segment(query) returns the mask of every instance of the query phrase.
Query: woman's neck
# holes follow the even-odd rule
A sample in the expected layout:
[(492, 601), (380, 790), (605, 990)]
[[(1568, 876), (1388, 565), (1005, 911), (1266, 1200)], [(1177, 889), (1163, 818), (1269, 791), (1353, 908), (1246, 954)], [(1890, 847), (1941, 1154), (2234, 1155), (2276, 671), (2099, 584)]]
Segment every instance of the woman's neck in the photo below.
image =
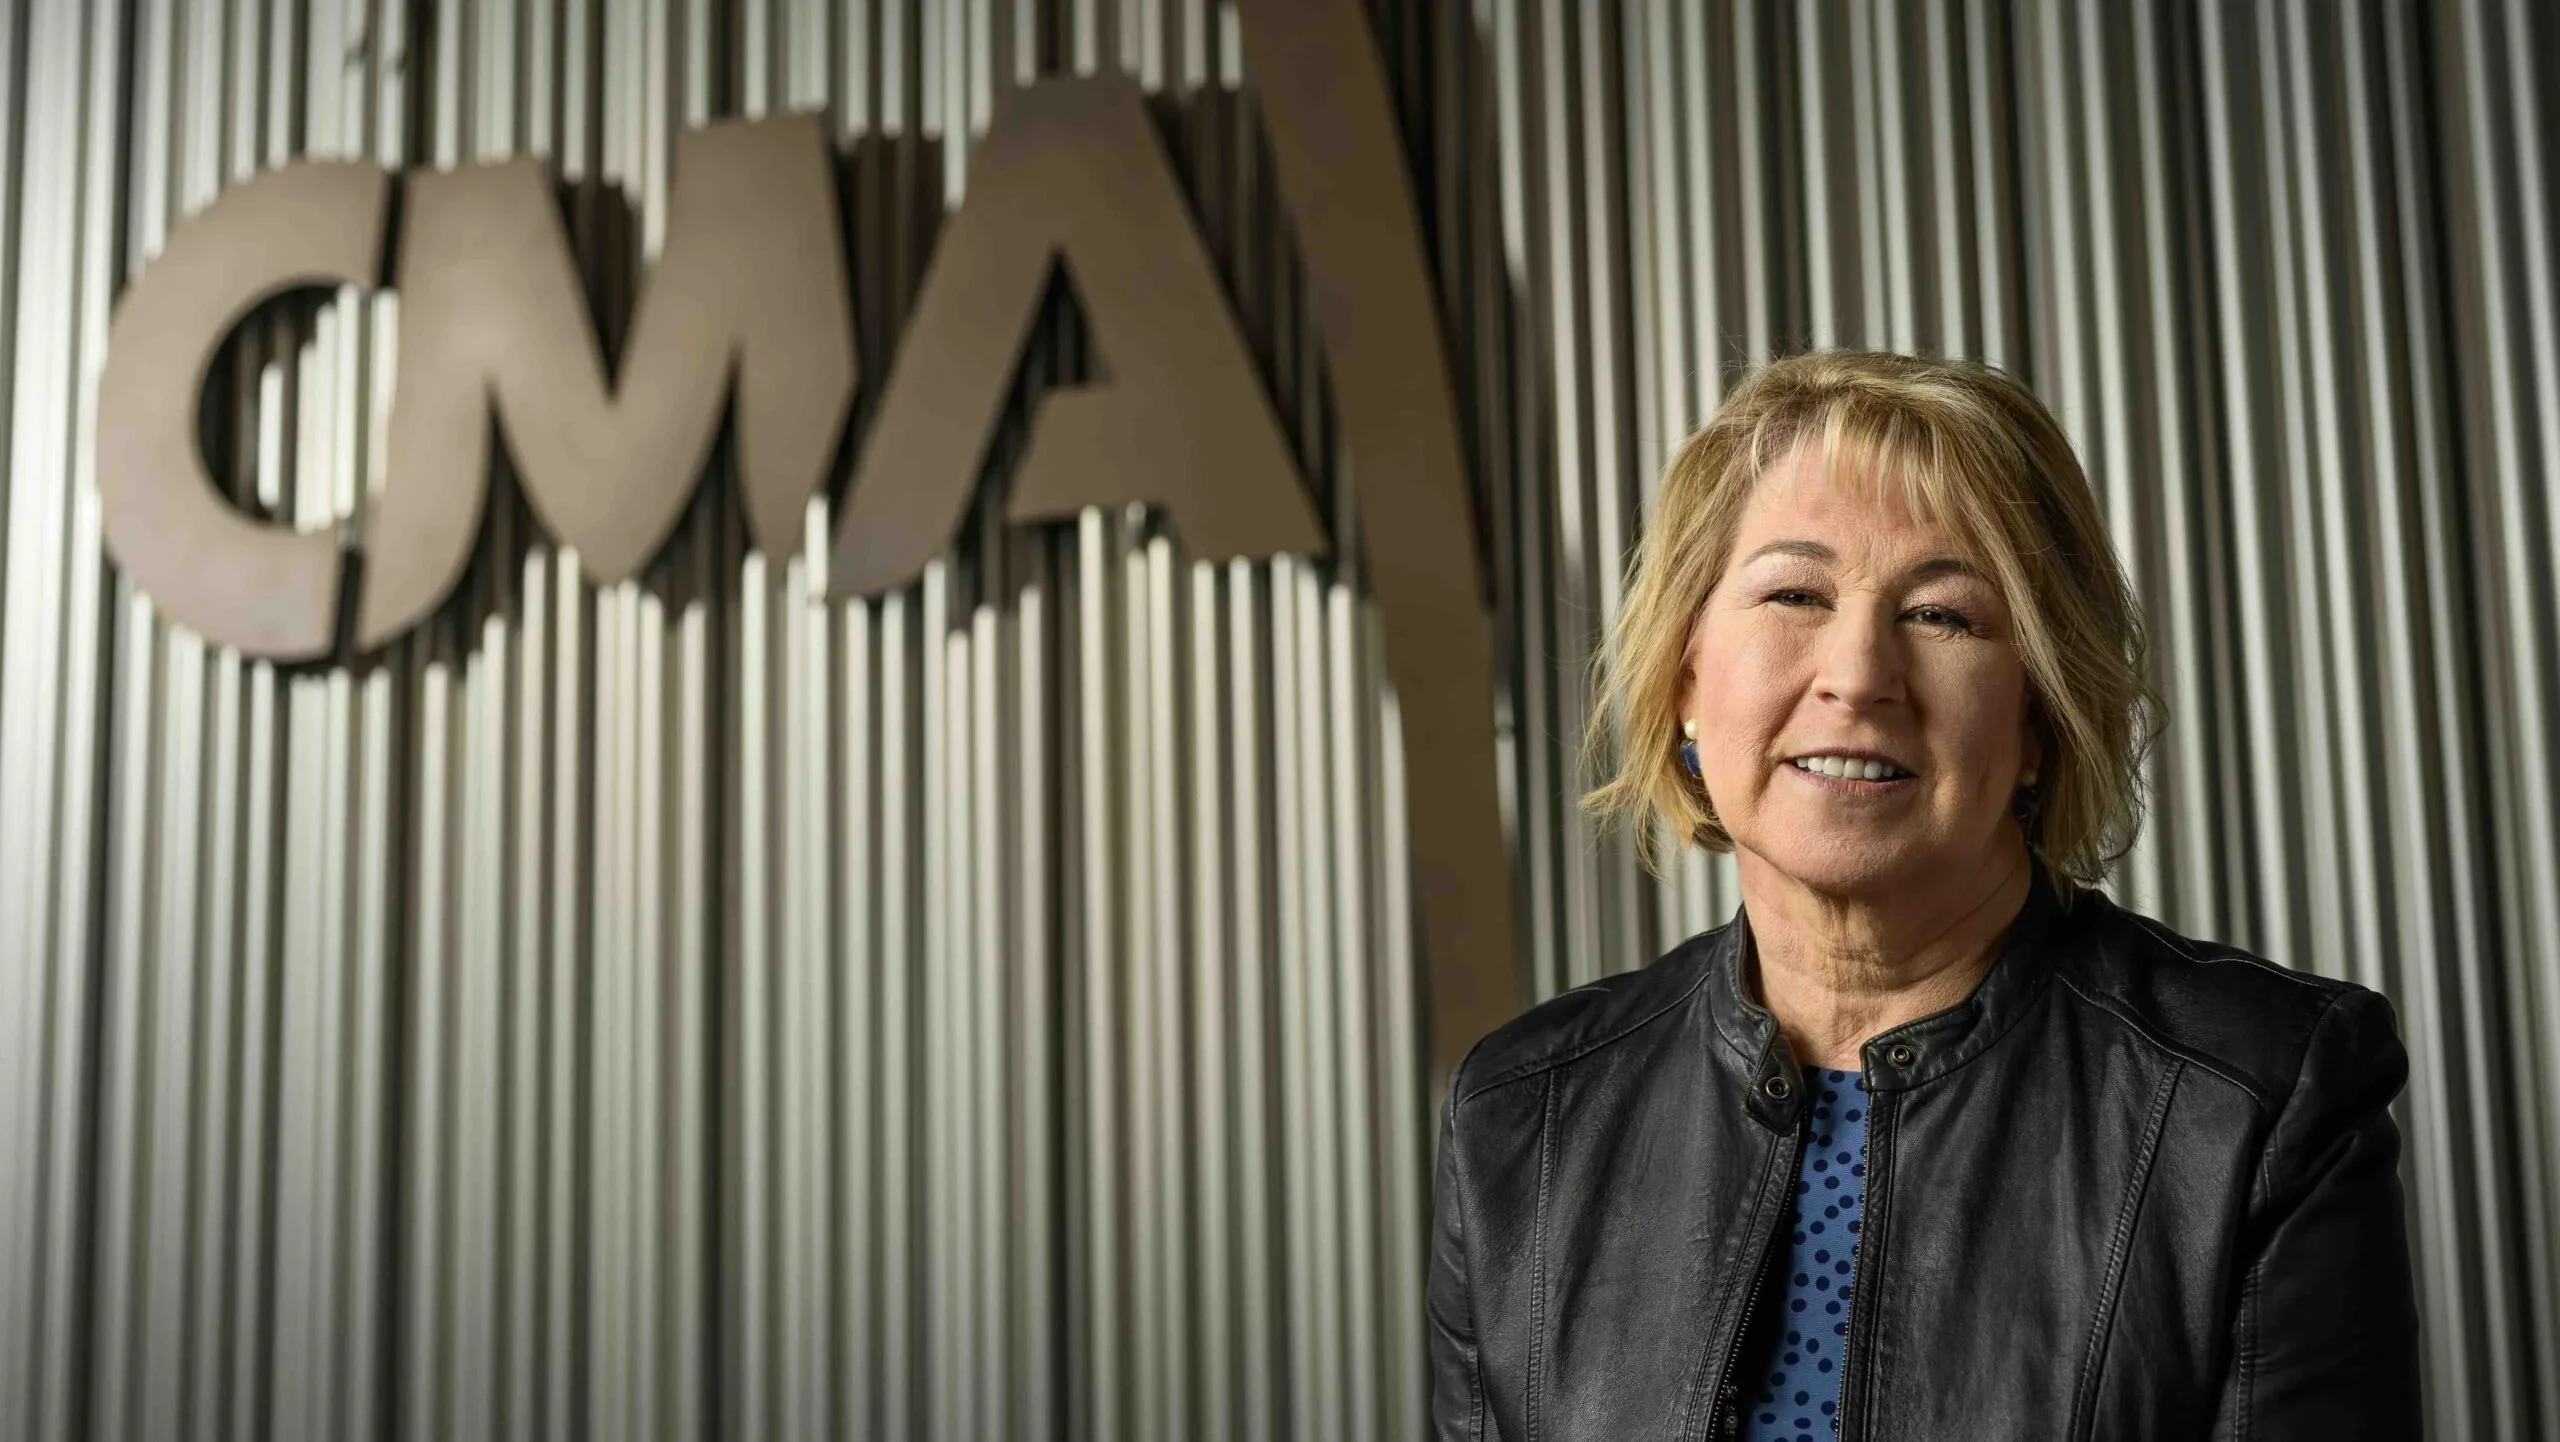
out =
[(1862, 1070), (1862, 1045), (1873, 1036), (1962, 1002), (1989, 969), (1999, 943), (2023, 906), (2032, 885), (2032, 860), (2021, 841), (1993, 852), (1961, 874), (1881, 900), (1822, 892), (1791, 879), (1748, 851), (1737, 852), (1744, 908), (1757, 960), (1756, 999), (1775, 1016), (1797, 1061), (1840, 1070)]

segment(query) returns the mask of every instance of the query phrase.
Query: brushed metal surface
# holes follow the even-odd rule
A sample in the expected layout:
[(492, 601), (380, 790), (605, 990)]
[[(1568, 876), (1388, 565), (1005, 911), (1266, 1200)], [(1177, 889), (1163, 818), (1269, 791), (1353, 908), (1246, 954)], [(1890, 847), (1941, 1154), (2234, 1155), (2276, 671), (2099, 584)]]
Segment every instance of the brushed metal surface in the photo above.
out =
[[(1423, 1426), (1419, 1287), (1435, 1039), (1414, 826), (1448, 772), (1405, 694), (1363, 529), (1397, 496), (1366, 442), (1255, 82), (1253, 27), (1234, 0), (91, 1), (0, 7), (0, 446), (0, 1434), (11, 1437), (700, 1436), (1398, 1438)], [(1731, 862), (1689, 855), (1655, 882), (1573, 808), (1589, 667), (1665, 456), (1749, 362), (1821, 340), (1979, 355), (2019, 369), (2067, 418), (2150, 610), (2173, 724), (2154, 763), (2153, 817), (2118, 891), (2181, 927), (2389, 992), (2413, 1058), (2402, 1116), (2434, 1435), (2526, 1440), (2560, 1420), (2560, 818), (2550, 754), (2560, 650), (2560, 255), (2553, 246), (2560, 17), (2530, 0), (2094, 4), (2079, 0), (1374, 0), (1366, 8), (1419, 209), (1494, 620), (1488, 820), (1511, 862), (1523, 992), (1539, 997), (1645, 960), (1731, 912)], [(712, 118), (815, 111), (835, 152), (867, 426), (942, 224), (1005, 90), (1051, 73), (1135, 81), (1335, 554), (1203, 563), (1159, 513), (1112, 508), (1025, 530), (976, 505), (918, 584), (873, 600), (828, 597), (840, 485), (808, 503), (803, 545), (759, 550), (725, 449), (635, 578), (600, 587), (497, 464), (470, 563), (421, 629), (348, 668), (253, 662), (173, 626), (104, 561), (94, 407), (114, 299), (182, 220), (249, 178), (302, 157), (430, 167), (528, 154), (557, 167), (572, 258), (613, 349), (663, 236), (678, 137)], [(235, 503), (316, 533), (374, 512), (400, 337), (399, 296), (345, 288), (263, 310), (215, 361), (209, 476)], [(1005, 395), (988, 470), (1019, 460), (1037, 396), (1093, 373), (1081, 318), (1052, 310)]]

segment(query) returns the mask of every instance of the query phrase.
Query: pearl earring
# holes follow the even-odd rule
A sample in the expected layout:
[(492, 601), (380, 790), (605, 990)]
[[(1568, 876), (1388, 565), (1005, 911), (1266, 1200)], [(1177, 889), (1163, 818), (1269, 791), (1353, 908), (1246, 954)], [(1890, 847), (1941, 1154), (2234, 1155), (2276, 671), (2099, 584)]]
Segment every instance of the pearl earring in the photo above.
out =
[(1683, 738), (1679, 749), (1683, 768), (1694, 778), (1702, 775), (1701, 766), (1696, 744), (1697, 724), (1694, 718), (1683, 719), (1681, 731)]

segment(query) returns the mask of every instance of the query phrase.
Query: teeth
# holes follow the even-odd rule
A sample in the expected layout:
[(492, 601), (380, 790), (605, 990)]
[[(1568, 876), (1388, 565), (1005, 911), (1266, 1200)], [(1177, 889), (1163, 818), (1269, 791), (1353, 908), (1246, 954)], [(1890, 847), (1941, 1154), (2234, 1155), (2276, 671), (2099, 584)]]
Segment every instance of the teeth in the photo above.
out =
[(1833, 756), (1797, 758), (1792, 764), (1808, 772), (1847, 779), (1879, 780), (1899, 778), (1910, 774), (1881, 761)]

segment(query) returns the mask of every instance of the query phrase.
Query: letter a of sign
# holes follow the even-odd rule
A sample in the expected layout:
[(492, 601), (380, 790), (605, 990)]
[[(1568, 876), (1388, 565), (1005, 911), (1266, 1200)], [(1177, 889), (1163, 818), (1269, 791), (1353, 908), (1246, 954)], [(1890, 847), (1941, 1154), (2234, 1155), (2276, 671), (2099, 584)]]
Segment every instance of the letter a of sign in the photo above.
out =
[(1144, 502), (1165, 508), (1191, 557), (1207, 560), (1280, 552), (1321, 553), (1326, 540), (1136, 87), (1123, 77), (1046, 81), (1007, 96), (973, 157), (967, 203), (946, 223), (893, 367), (836, 537), (832, 589), (866, 594), (904, 584), (950, 543), (972, 493), (1055, 264), (1071, 278), (1109, 381), (1044, 397), (1012, 485), (1006, 514), (1014, 523), (1070, 516), (1081, 506)]
[(857, 375), (829, 152), (817, 118), (805, 115), (710, 126), (679, 139), (665, 242), (633, 319), (617, 381), (608, 377), (549, 186), (533, 160), (474, 167), (411, 181), (402, 245), (399, 370), (384, 491), (367, 523), (366, 566), (355, 641), (369, 649), (416, 623), (454, 584), (478, 540), (490, 411), (494, 403), (534, 508), (550, 531), (576, 545), (587, 574), (603, 582), (630, 578), (658, 549), (691, 495), (736, 380), (738, 458), (751, 536), (769, 554), (798, 548), (807, 502), (830, 466)]

